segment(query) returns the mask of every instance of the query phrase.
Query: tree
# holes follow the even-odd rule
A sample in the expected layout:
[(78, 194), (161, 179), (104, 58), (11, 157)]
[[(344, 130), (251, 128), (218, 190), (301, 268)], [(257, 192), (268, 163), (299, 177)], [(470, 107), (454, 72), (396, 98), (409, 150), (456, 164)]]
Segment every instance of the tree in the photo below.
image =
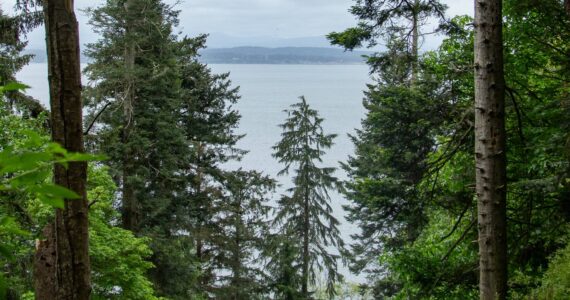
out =
[(294, 239), (294, 235), (287, 232), (268, 236), (268, 245), (265, 249), (264, 256), (270, 258), (269, 263), (265, 265), (265, 269), (269, 277), (269, 287), (279, 299), (288, 300), (292, 300), (303, 299), (301, 292), (303, 280), (298, 271), (300, 268), (300, 262), (298, 258), (300, 254), (300, 245)]
[(152, 260), (155, 266), (149, 273), (159, 295), (182, 299), (189, 297), (196, 268), (190, 249), (191, 240), (184, 232), (184, 226), (175, 222), (180, 216), (174, 209), (186, 199), (186, 183), (184, 175), (189, 159), (190, 148), (182, 122), (181, 72), (178, 59), (180, 43), (172, 32), (177, 20), (177, 12), (158, 0), (130, 0), (126, 2), (110, 0), (104, 5), (88, 11), (91, 17), (90, 22), (103, 38), (88, 46), (86, 54), (94, 59), (86, 69), (87, 76), (95, 84), (86, 91), (89, 125), (87, 129), (92, 147), (108, 155), (110, 159), (106, 162), (110, 167), (121, 191), (122, 225), (137, 235), (151, 238)]
[[(275, 188), (275, 181), (255, 171), (246, 171), (240, 170), (227, 172), (224, 177), (224, 195), (215, 200), (214, 228), (210, 228), (213, 232), (213, 238), (209, 238), (216, 244), (212, 255), (217, 272), (217, 280), (220, 287), (214, 291), (217, 299), (255, 299), (261, 295), (267, 293), (265, 286), (265, 273), (259, 268), (263, 266), (259, 262), (267, 243), (266, 238), (269, 234), (269, 224), (268, 218), (271, 207), (267, 204), (269, 193)], [(229, 271), (228, 276), (223, 274)]]
[(291, 195), (281, 197), (279, 201), (279, 208), (274, 222), (281, 225), (284, 233), (293, 235), (300, 244), (300, 251), (296, 261), (301, 268), (301, 295), (305, 300), (310, 298), (309, 284), (314, 284), (317, 275), (315, 270), (326, 271), (327, 281), (327, 291), (332, 298), (335, 292), (334, 283), (342, 279), (337, 270), (339, 255), (329, 253), (326, 248), (332, 246), (342, 251), (344, 246), (338, 227), (339, 222), (332, 214), (333, 210), (330, 204), (329, 190), (339, 189), (339, 182), (333, 175), (335, 168), (318, 166), (322, 161), (325, 149), (331, 148), (335, 134), (324, 134), (322, 126), (323, 119), (318, 116), (318, 112), (310, 108), (304, 97), (300, 97), (300, 102), (291, 105), (291, 109), (285, 111), (288, 115), (287, 119), (279, 126), (283, 129), (282, 138), (273, 148), (274, 152), (273, 156), (286, 166), (280, 171), (280, 175), (288, 174), (290, 169), (294, 167), (293, 187), (287, 190)]
[(180, 122), (184, 130), (188, 145), (188, 157), (183, 172), (187, 189), (184, 197), (172, 207), (177, 217), (175, 222), (190, 234), (194, 243), (194, 251), (200, 274), (196, 289), (201, 292), (216, 290), (216, 266), (221, 253), (219, 248), (218, 233), (214, 228), (221, 226), (216, 220), (216, 215), (219, 211), (217, 206), (229, 191), (228, 181), (233, 175), (222, 169), (223, 164), (233, 160), (238, 160), (247, 152), (237, 148), (236, 144), (243, 136), (235, 133), (241, 117), (239, 113), (233, 106), (239, 100), (238, 89), (233, 87), (228, 74), (215, 74), (204, 64), (197, 60), (197, 51), (204, 47), (205, 36), (193, 40), (185, 39), (180, 42), (178, 56), (181, 80), (181, 110)]
[[(419, 70), (418, 68), (421, 31), (420, 28), (428, 18), (436, 16), (443, 24), (446, 20), (444, 14), (446, 6), (437, 0), (407, 0), (403, 1), (387, 0), (374, 0), (370, 1), (356, 0), (356, 4), (349, 10), (359, 21), (358, 25), (343, 32), (331, 32), (328, 37), (333, 44), (342, 46), (346, 49), (351, 50), (366, 45), (370, 47), (377, 45), (380, 39), (391, 39), (395, 32), (399, 32), (402, 36), (405, 43), (407, 58), (411, 66), (409, 81), (412, 85), (416, 82)], [(369, 63), (374, 69), (387, 62), (385, 57), (381, 55), (374, 55), (369, 58)]]
[(475, 140), (476, 174), (476, 193), (478, 201), (478, 217), (480, 268), (480, 299), (507, 299), (507, 267), (508, 263), (507, 250), (506, 195), (507, 188), (506, 175), (506, 141), (505, 118), (505, 85), (503, 59), (502, 17), (502, 0), (482, 0), (476, 2), (475, 11)]
[(240, 157), (244, 152), (234, 147), (241, 136), (234, 133), (240, 118), (239, 113), (231, 107), (240, 97), (226, 74), (213, 74), (208, 67), (197, 60), (198, 50), (204, 47), (205, 35), (194, 38), (180, 37), (172, 33), (179, 13), (158, 0), (130, 0), (126, 2), (109, 0), (106, 5), (89, 11), (91, 15), (91, 24), (103, 35), (102, 39), (88, 46), (87, 54), (94, 59), (87, 67), (87, 73), (94, 86), (87, 90), (91, 145), (110, 156), (109, 164), (122, 191), (121, 201), (123, 226), (132, 230), (138, 235), (152, 238), (153, 260), (156, 267), (149, 271), (159, 294), (177, 299), (185, 299), (210, 290), (214, 283), (212, 249), (216, 232), (211, 231), (216, 213), (214, 203), (224, 192), (225, 173), (221, 168), (221, 164)]
[[(16, 82), (15, 75), (19, 71), (30, 62), (33, 56), (29, 54), (23, 54), (23, 51), (27, 44), (23, 36), (42, 19), (41, 14), (33, 13), (28, 13), (15, 16), (7, 16), (0, 8), (0, 85)], [(25, 95), (24, 91), (18, 89), (9, 91), (3, 96), (9, 105), (24, 114), (36, 118), (46, 110), (38, 101), (29, 96)]]
[[(45, 231), (51, 233), (45, 246), (54, 245), (54, 265), (40, 262), (46, 256), (38, 256), (35, 270), (36, 286), (36, 296), (40, 299), (89, 299), (91, 292), (88, 229), (88, 206), (86, 192), (87, 166), (86, 162), (71, 162), (66, 166), (58, 163), (54, 169), (54, 182), (75, 192), (80, 198), (66, 200), (64, 209), (57, 209), (52, 229)], [(57, 0), (47, 2), (44, 9), (49, 73), (52, 140), (62, 145), (66, 150), (80, 153), (84, 152), (81, 89), (81, 77), (78, 29), (72, 1)], [(37, 252), (42, 255), (41, 245)]]

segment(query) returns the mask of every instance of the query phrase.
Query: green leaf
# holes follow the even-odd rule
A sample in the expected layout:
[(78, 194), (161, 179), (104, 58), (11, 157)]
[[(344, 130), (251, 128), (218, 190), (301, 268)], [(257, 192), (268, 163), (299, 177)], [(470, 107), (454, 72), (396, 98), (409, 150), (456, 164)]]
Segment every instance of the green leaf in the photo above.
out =
[(83, 153), (69, 153), (65, 158), (66, 161), (100, 161), (105, 160), (108, 158), (104, 155), (102, 155)]
[(3, 85), (2, 89), (4, 92), (9, 91), (24, 90), (29, 88), (30, 87), (26, 85), (18, 82), (9, 82), (11, 83), (7, 83), (4, 87)]
[(11, 261), (14, 260), (14, 257), (11, 250), (7, 247), (1, 244), (0, 245), (0, 255), (5, 257), (6, 258)]
[(64, 199), (77, 199), (82, 198), (78, 194), (64, 187), (56, 185), (50, 184), (44, 184), (29, 189), (33, 192), (37, 193), (41, 201), (48, 205), (58, 208), (64, 208)]
[(9, 159), (3, 159), (6, 157), (1, 157), (3, 161), (0, 161), (0, 174), (5, 173), (10, 173), (17, 172), (28, 171), (32, 170), (36, 168), (42, 163), (48, 162), (51, 160), (51, 156), (49, 153), (39, 152), (24, 153), (16, 155), (12, 155)]
[(43, 197), (39, 199), (45, 204), (56, 208), (64, 209), (65, 207), (65, 203), (64, 199), (60, 198), (53, 198), (47, 197)]

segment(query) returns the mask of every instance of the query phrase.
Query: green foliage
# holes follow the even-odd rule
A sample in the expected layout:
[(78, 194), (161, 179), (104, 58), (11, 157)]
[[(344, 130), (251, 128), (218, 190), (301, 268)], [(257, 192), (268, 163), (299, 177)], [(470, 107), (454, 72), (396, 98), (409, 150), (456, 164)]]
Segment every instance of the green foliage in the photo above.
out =
[[(192, 47), (193, 40), (179, 42), (172, 30), (177, 23), (178, 12), (158, 0), (144, 0), (122, 1), (110, 0), (95, 9), (89, 9), (90, 23), (101, 36), (99, 40), (87, 46), (86, 54), (93, 59), (86, 69), (86, 74), (94, 83), (85, 93), (88, 112), (86, 119), (89, 123), (96, 122), (88, 139), (90, 147), (108, 155), (110, 159), (106, 163), (122, 192), (121, 200), (118, 204), (122, 209), (121, 223), (137, 235), (148, 237), (154, 254), (150, 259), (156, 265), (149, 272), (158, 294), (177, 299), (186, 299), (191, 296), (196, 270), (195, 261), (191, 257), (191, 240), (180, 232), (187, 231), (186, 223), (181, 220), (188, 214), (179, 210), (179, 205), (188, 204), (185, 173), (189, 165), (189, 146), (183, 121), (181, 62), (179, 55), (185, 51), (196, 51)], [(130, 60), (132, 65), (126, 66)]]
[(94, 122), (88, 144), (111, 157), (106, 163), (121, 190), (122, 223), (136, 234), (150, 238), (153, 255), (151, 259), (155, 266), (149, 273), (159, 294), (174, 299), (187, 299), (218, 290), (220, 284), (216, 279), (220, 269), (228, 265), (223, 256), (229, 249), (219, 247), (223, 240), (214, 228), (225, 228), (224, 219), (218, 217), (229, 212), (223, 201), (230, 191), (226, 181), (232, 175), (221, 169), (221, 165), (230, 160), (239, 159), (245, 152), (234, 147), (241, 136), (234, 133), (240, 118), (239, 113), (231, 107), (240, 99), (227, 74), (213, 74), (208, 67), (197, 60), (198, 50), (204, 47), (205, 37), (190, 38), (177, 36), (173, 31), (178, 22), (178, 12), (159, 0), (140, 0), (124, 1), (108, 0), (105, 5), (88, 11), (91, 18), (90, 22), (103, 38), (88, 46), (86, 54), (93, 59), (86, 69), (88, 76), (95, 84), (85, 92), (88, 111), (87, 121)]
[[(0, 135), (0, 166), (2, 198), (0, 205), (0, 235), (2, 239), (0, 246), (0, 262), (7, 274), (2, 282), (5, 287), (1, 292), (10, 293), (11, 297), (28, 297), (31, 286), (30, 270), (33, 251), (32, 239), (39, 234), (38, 230), (53, 218), (53, 208), (63, 208), (65, 199), (79, 198), (76, 194), (69, 190), (51, 183), (51, 172), (55, 163), (66, 165), (72, 161), (98, 161), (105, 157), (87, 154), (69, 153), (57, 144), (49, 142), (49, 138), (43, 126), (44, 119), (26, 119), (2, 110), (0, 116), (0, 124), (4, 129)], [(107, 168), (93, 166), (89, 167), (88, 198), (92, 200), (90, 210), (90, 248), (94, 285), (94, 297), (108, 299), (154, 299), (152, 285), (146, 278), (146, 273), (153, 265), (144, 260), (152, 254), (148, 246), (148, 240), (134, 237), (132, 233), (111, 225), (116, 223), (117, 215), (112, 205), (115, 198), (115, 187)], [(20, 84), (11, 84), (0, 89), (6, 90), (25, 87)]]
[[(283, 129), (281, 140), (273, 147), (275, 151), (273, 155), (280, 163), (284, 164), (284, 169), (280, 171), (280, 175), (288, 174), (292, 167), (294, 186), (286, 190), (291, 195), (284, 195), (279, 201), (279, 207), (275, 219), (275, 223), (281, 226), (281, 234), (293, 237), (296, 244), (293, 249), (299, 249), (294, 263), (302, 268), (302, 285), (314, 284), (319, 272), (325, 272), (327, 277), (326, 286), (330, 299), (335, 295), (334, 283), (342, 280), (342, 276), (338, 272), (338, 261), (341, 256), (329, 252), (327, 248), (333, 247), (340, 251), (344, 251), (344, 245), (338, 229), (339, 222), (332, 214), (332, 209), (330, 202), (329, 190), (340, 189), (340, 185), (334, 174), (335, 168), (319, 166), (326, 149), (330, 148), (336, 135), (323, 133), (322, 125), (323, 119), (319, 117), (318, 112), (310, 107), (304, 97), (300, 97), (300, 102), (293, 104), (289, 110), (285, 110), (288, 116), (284, 123), (279, 126)], [(310, 295), (302, 294), (305, 299)]]
[[(274, 190), (276, 184), (274, 180), (255, 171), (243, 171), (242, 169), (225, 173), (224, 196), (214, 200), (216, 227), (212, 228), (212, 239), (216, 244), (212, 252), (212, 259), (213, 265), (216, 270), (218, 287), (214, 290), (214, 294), (217, 299), (252, 299), (268, 293), (266, 285), (266, 275), (261, 268), (263, 266), (259, 263), (262, 258), (260, 254), (265, 248), (267, 243), (266, 238), (269, 234), (270, 226), (268, 219), (271, 207), (268, 205), (270, 193)], [(229, 271), (227, 275), (223, 274)]]
[[(415, 16), (419, 21), (424, 21), (430, 17), (437, 17), (443, 23), (445, 20), (443, 14), (447, 7), (439, 1), (427, 0), (415, 1), (374, 0), (370, 1), (354, 0), (355, 4), (350, 8), (350, 12), (356, 17), (359, 22), (356, 27), (349, 28), (342, 32), (335, 32), (331, 33), (327, 36), (332, 44), (339, 45), (349, 50), (365, 45), (369, 47), (372, 47), (378, 44), (380, 40), (386, 38), (391, 35), (393, 30), (397, 31), (401, 29), (405, 31), (410, 32), (413, 25), (409, 24)], [(410, 34), (406, 38), (411, 38)]]
[(137, 238), (130, 231), (114, 226), (119, 216), (113, 207), (116, 193), (116, 186), (109, 175), (108, 168), (91, 166), (89, 170), (88, 185), (88, 197), (91, 201), (90, 212), (90, 252), (93, 276), (93, 287), (94, 299), (132, 299), (149, 300), (158, 299), (154, 294), (153, 286), (146, 276), (147, 272), (154, 266), (147, 259), (153, 254), (149, 247), (150, 240), (146, 238)]
[[(387, 294), (395, 299), (477, 299), (477, 287), (476, 283), (478, 262), (477, 257), (477, 245), (469, 242), (476, 239), (475, 220), (472, 216), (455, 220), (453, 215), (444, 211), (435, 211), (428, 214), (429, 223), (414, 242), (402, 248), (383, 254), (380, 258), (380, 263), (388, 269), (393, 271), (392, 275), (386, 278), (384, 284), (389, 285), (391, 281), (399, 286), (398, 292), (394, 295)], [(454, 224), (453, 228), (449, 229), (449, 224)], [(474, 211), (469, 214), (474, 215)]]
[[(401, 57), (407, 52), (398, 35), (389, 36), (387, 53), (371, 57), (371, 68), (379, 77), (377, 85), (370, 86), (364, 103), (368, 113), (361, 130), (353, 137), (357, 152), (346, 165), (350, 177), (347, 196), (352, 201), (348, 216), (361, 227), (362, 233), (356, 236), (360, 243), (353, 246), (353, 270), (370, 270), (375, 295), (405, 298), (465, 299), (475, 295), (477, 278), (472, 270), (476, 262), (474, 244), (476, 229), (471, 224), (474, 210), (473, 113), (473, 34), (470, 17), (455, 17), (447, 30), (447, 36), (438, 50), (425, 53), (421, 58), (418, 79), (411, 88), (406, 75), (407, 60)], [(539, 282), (549, 256), (563, 245), (559, 237), (567, 235), (569, 187), (567, 181), (570, 162), (569, 150), (568, 87), (569, 19), (560, 1), (553, 0), (538, 4), (534, 1), (505, 1), (505, 30), (507, 95), (508, 165), (508, 229), (511, 278), (509, 282), (512, 299), (519, 299), (531, 293)], [(370, 6), (370, 16), (379, 13)]]
[(570, 243), (566, 247), (560, 250), (550, 259), (548, 268), (545, 272), (541, 280), (540, 287), (531, 292), (531, 294), (525, 299), (534, 300), (560, 300), (567, 299), (568, 295), (570, 295)]
[(268, 235), (269, 246), (265, 248), (264, 256), (270, 258), (269, 263), (265, 265), (265, 271), (270, 275), (269, 283), (269, 287), (279, 299), (288, 300), (304, 299), (301, 292), (302, 278), (299, 272), (300, 267), (299, 260), (300, 252), (299, 243), (292, 237), (285, 234)]

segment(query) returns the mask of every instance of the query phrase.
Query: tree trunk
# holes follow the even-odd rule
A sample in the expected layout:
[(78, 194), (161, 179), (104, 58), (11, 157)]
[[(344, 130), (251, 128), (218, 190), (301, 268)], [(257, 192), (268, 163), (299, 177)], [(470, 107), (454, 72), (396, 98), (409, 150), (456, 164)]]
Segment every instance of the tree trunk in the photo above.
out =
[[(74, 11), (72, 0), (50, 0), (44, 2), (45, 23), (48, 59), (48, 73), (50, 89), (52, 140), (60, 144), (70, 152), (84, 152), (82, 124), (81, 77), (78, 27)], [(55, 250), (54, 264), (52, 271), (41, 268), (49, 268), (46, 263), (34, 264), (38, 268), (34, 271), (39, 275), (55, 271), (53, 287), (37, 284), (36, 299), (89, 299), (91, 291), (90, 280), (90, 266), (88, 248), (88, 209), (85, 186), (87, 175), (85, 162), (70, 162), (67, 168), (61, 165), (56, 165), (54, 169), (54, 183), (75, 191), (82, 199), (65, 200), (65, 208), (56, 210), (55, 221), (52, 235), (48, 236), (48, 244), (52, 242)], [(47, 248), (39, 246), (38, 250)]]
[(129, 16), (134, 6), (133, 0), (128, 0), (125, 5), (126, 20), (125, 40), (126, 38), (125, 56), (124, 58), (126, 74), (125, 79), (126, 87), (123, 104), (123, 118), (122, 141), (124, 147), (123, 151), (123, 168), (122, 181), (123, 185), (122, 202), (122, 219), (123, 227), (135, 233), (139, 232), (139, 222), (140, 216), (139, 207), (136, 195), (136, 190), (133, 181), (135, 161), (134, 150), (129, 143), (134, 121), (135, 89), (136, 89), (134, 77), (135, 59), (136, 52), (134, 43), (131, 36), (133, 29), (133, 17)]
[(233, 294), (232, 299), (235, 300), (241, 299), (242, 291), (242, 276), (241, 272), (243, 268), (240, 253), (242, 241), (241, 240), (241, 224), (245, 223), (242, 218), (241, 206), (241, 200), (237, 200), (235, 208), (236, 210), (236, 214), (234, 226), (235, 233), (235, 237), (234, 241), (235, 243), (233, 251), (232, 274), (232, 278)]
[(565, 0), (565, 8), (566, 12), (570, 17), (570, 0)]
[(412, 32), (412, 66), (411, 83), (412, 87), (416, 83), (418, 74), (419, 47), (419, 0), (415, 0), (413, 9)]
[[(304, 222), (303, 227), (303, 254), (302, 277), (302, 293), (303, 299), (309, 299), (308, 287), (309, 277), (309, 273), (310, 255), (309, 251), (310, 227), (310, 220), (309, 195), (308, 188), (304, 187), (305, 191), (303, 197), (304, 197), (303, 218)], [(307, 170), (304, 171), (306, 177)], [(305, 184), (308, 182), (305, 180)]]
[(503, 63), (502, 28), (502, 0), (475, 0), (475, 123), (476, 189), (478, 204), (478, 217), (480, 269), (480, 299), (484, 300), (493, 299), (506, 299), (507, 289), (507, 262), (506, 227), (506, 143), (504, 98), (505, 89)]

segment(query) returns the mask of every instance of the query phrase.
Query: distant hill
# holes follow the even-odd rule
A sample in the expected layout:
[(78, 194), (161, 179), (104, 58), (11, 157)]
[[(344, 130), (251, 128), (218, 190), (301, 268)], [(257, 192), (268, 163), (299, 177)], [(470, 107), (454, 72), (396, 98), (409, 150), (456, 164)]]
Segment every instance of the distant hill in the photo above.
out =
[(372, 52), (359, 51), (349, 52), (339, 49), (334, 48), (312, 47), (284, 47), (276, 48), (254, 47), (236, 47), (234, 48), (210, 49), (205, 49), (200, 52), (202, 61), (206, 63), (223, 63), (246, 64), (357, 64), (364, 63), (363, 55), (368, 55)]
[[(320, 47), (285, 47), (275, 48), (257, 47), (245, 46), (247, 47), (223, 48), (207, 48), (200, 51), (200, 60), (205, 63), (214, 64), (357, 64), (364, 63), (363, 55), (368, 55), (373, 52), (359, 51), (347, 52), (341, 49)], [(27, 53), (35, 55), (33, 62), (40, 63), (45, 63), (47, 60), (46, 55), (43, 50), (28, 50)], [(86, 57), (82, 56), (81, 61), (86, 63), (90, 60)]]
[(292, 38), (281, 38), (273, 36), (256, 36), (242, 37), (229, 35), (217, 32), (208, 33), (207, 44), (209, 48), (227, 48), (240, 47), (245, 45), (251, 47), (281, 48), (282, 47), (315, 47), (332, 48), (329, 40), (324, 35), (320, 36), (311, 36)]

